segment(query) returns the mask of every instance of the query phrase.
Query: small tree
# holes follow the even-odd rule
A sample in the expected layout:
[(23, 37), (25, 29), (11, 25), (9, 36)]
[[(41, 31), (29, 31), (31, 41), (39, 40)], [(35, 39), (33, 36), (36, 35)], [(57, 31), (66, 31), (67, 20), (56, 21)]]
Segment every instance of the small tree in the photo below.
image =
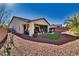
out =
[(11, 14), (11, 10), (7, 8), (7, 4), (0, 4), (0, 27), (2, 27), (8, 20)]

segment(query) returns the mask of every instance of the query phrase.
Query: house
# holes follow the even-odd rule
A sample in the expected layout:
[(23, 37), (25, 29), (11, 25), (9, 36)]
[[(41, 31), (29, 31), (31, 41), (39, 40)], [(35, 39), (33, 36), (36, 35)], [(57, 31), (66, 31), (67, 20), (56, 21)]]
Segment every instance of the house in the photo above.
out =
[(27, 35), (32, 36), (35, 32), (35, 31), (39, 32), (43, 31), (44, 33), (49, 32), (49, 25), (50, 25), (46, 19), (44, 18), (40, 18), (32, 20), (27, 19), (15, 16), (13, 16), (13, 17), (9, 24), (9, 28), (10, 28), (14, 29), (17, 33), (24, 34), (29, 34)]
[(57, 32), (63, 32), (68, 30), (69, 29), (63, 26), (61, 25), (63, 24), (51, 24), (49, 29), (51, 33), (52, 31)]
[(58, 28), (56, 27), (61, 28), (62, 26), (62, 24), (52, 24), (51, 23), (50, 28)]

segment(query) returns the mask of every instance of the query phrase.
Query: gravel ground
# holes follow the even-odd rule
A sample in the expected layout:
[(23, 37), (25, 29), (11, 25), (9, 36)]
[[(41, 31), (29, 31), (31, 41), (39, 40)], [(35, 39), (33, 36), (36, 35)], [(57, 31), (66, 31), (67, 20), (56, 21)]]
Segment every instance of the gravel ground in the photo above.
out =
[(7, 30), (3, 28), (0, 28), (0, 42), (2, 42), (2, 41), (5, 37), (7, 33)]
[[(75, 56), (79, 55), (79, 39), (76, 40), (71, 42), (66, 43), (62, 45), (58, 45), (60, 46), (56, 45), (45, 43), (36, 42), (28, 40), (25, 40), (15, 35), (14, 36), (14, 45), (11, 50), (12, 55), (19, 56)], [(0, 41), (2, 41), (3, 37), (5, 37), (4, 33), (5, 34), (6, 34), (5, 30), (1, 29), (0, 30)], [(0, 48), (0, 53), (3, 53), (2, 50), (3, 52), (3, 47), (1, 50)]]
[(1, 49), (4, 43), (6, 35), (7, 35), (7, 30), (4, 28), (0, 28), (0, 53), (1, 55), (1, 50), (3, 49)]
[[(13, 53), (16, 55), (18, 55), (25, 56), (23, 55), (28, 56), (72, 56), (79, 55), (79, 39), (65, 44), (59, 46), (51, 44), (43, 43), (36, 42), (22, 39), (22, 38), (15, 36), (14, 37), (14, 44), (15, 46), (12, 51), (17, 51)], [(16, 48), (15, 49), (15, 47), (16, 47)]]

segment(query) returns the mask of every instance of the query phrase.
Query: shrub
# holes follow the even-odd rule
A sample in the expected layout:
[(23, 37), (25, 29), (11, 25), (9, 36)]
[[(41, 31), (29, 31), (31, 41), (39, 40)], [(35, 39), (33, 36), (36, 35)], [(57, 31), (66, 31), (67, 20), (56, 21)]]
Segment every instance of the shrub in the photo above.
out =
[(35, 33), (31, 36), (36, 37), (38, 36), (37, 33)]
[(78, 36), (79, 36), (79, 28), (78, 28), (74, 30), (74, 34)]
[(79, 28), (73, 28), (69, 30), (75, 34), (73, 35), (79, 36)]

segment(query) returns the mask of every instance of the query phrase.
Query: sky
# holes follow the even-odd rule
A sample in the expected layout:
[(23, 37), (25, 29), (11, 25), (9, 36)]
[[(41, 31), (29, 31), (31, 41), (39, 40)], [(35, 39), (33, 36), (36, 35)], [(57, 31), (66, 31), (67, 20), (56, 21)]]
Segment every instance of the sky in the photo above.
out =
[(8, 4), (8, 7), (12, 10), (12, 14), (11, 17), (16, 16), (22, 17), (27, 19), (31, 19), (31, 20), (39, 18), (44, 18), (51, 24), (64, 24), (64, 21), (68, 19), (68, 17), (70, 17), (74, 15), (75, 14), (79, 13), (79, 4), (75, 3), (16, 3), (12, 4)]

